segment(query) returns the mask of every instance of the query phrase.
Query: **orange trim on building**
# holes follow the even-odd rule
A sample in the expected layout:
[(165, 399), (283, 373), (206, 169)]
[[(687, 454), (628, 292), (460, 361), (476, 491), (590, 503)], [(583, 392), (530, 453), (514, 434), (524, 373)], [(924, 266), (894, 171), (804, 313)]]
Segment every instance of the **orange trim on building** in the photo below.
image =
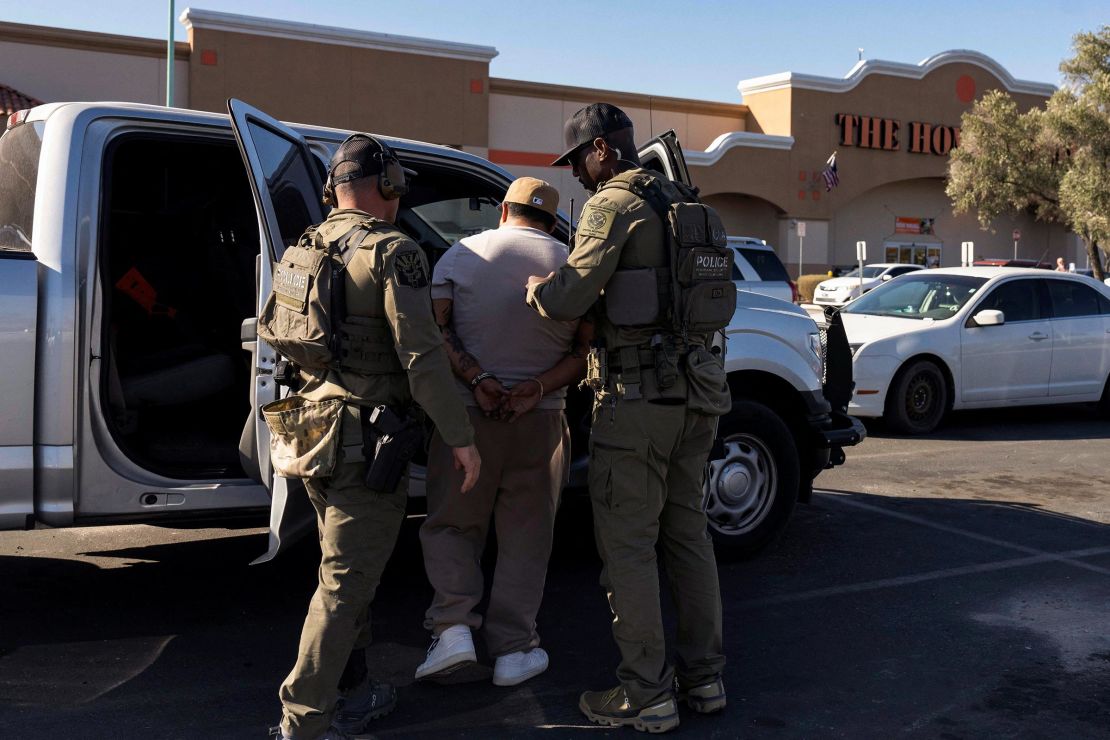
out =
[(549, 167), (553, 161), (560, 156), (555, 153), (543, 153), (494, 149), (490, 149), (488, 158), (492, 162), (503, 165), (509, 165), (543, 167)]

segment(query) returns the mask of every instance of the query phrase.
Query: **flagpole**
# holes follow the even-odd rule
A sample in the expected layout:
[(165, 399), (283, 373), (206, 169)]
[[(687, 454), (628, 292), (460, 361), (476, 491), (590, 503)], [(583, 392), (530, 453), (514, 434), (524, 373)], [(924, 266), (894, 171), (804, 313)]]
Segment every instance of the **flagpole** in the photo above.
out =
[(166, 94), (165, 98), (167, 107), (173, 107), (174, 101), (174, 82), (175, 26), (175, 20), (174, 16), (175, 4), (175, 0), (169, 0), (168, 34), (167, 39), (167, 61), (166, 84)]

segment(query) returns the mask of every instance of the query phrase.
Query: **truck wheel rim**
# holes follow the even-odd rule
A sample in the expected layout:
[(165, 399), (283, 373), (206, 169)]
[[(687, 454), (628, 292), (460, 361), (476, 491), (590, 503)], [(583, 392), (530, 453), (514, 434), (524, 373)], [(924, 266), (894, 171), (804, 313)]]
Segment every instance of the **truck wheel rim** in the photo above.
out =
[(775, 497), (778, 481), (777, 468), (771, 451), (761, 439), (748, 434), (737, 434), (724, 439), (722, 457), (709, 461), (704, 485), (706, 512), (712, 527), (723, 533), (742, 534), (751, 530), (765, 518)]

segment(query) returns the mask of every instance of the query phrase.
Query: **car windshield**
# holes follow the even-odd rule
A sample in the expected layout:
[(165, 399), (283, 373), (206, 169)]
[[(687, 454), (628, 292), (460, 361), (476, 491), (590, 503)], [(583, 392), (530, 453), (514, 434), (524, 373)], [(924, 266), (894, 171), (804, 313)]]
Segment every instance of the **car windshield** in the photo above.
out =
[[(863, 269), (863, 278), (875, 278), (882, 274), (886, 267), (872, 266), (865, 266)], [(856, 268), (847, 273), (841, 275), (841, 277), (854, 278), (860, 278), (859, 268)]]
[(987, 278), (958, 275), (937, 275), (930, 270), (901, 276), (898, 280), (885, 283), (844, 307), (843, 312), (906, 318), (943, 320), (952, 317), (975, 295), (985, 282)]

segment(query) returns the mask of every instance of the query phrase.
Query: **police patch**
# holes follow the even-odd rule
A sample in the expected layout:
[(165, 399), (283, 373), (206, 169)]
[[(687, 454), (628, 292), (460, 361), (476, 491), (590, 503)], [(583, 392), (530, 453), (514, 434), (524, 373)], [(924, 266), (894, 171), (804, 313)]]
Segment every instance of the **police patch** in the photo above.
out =
[(399, 284), (416, 289), (425, 288), (429, 283), (423, 260), (420, 254), (414, 251), (410, 251), (397, 255), (394, 261), (394, 273)]
[(311, 276), (310, 272), (279, 264), (274, 268), (272, 288), (278, 302), (295, 310), (303, 313), (306, 305)]
[(584, 209), (576, 232), (583, 236), (603, 239), (608, 236), (615, 218), (616, 209), (608, 207), (588, 204)]

